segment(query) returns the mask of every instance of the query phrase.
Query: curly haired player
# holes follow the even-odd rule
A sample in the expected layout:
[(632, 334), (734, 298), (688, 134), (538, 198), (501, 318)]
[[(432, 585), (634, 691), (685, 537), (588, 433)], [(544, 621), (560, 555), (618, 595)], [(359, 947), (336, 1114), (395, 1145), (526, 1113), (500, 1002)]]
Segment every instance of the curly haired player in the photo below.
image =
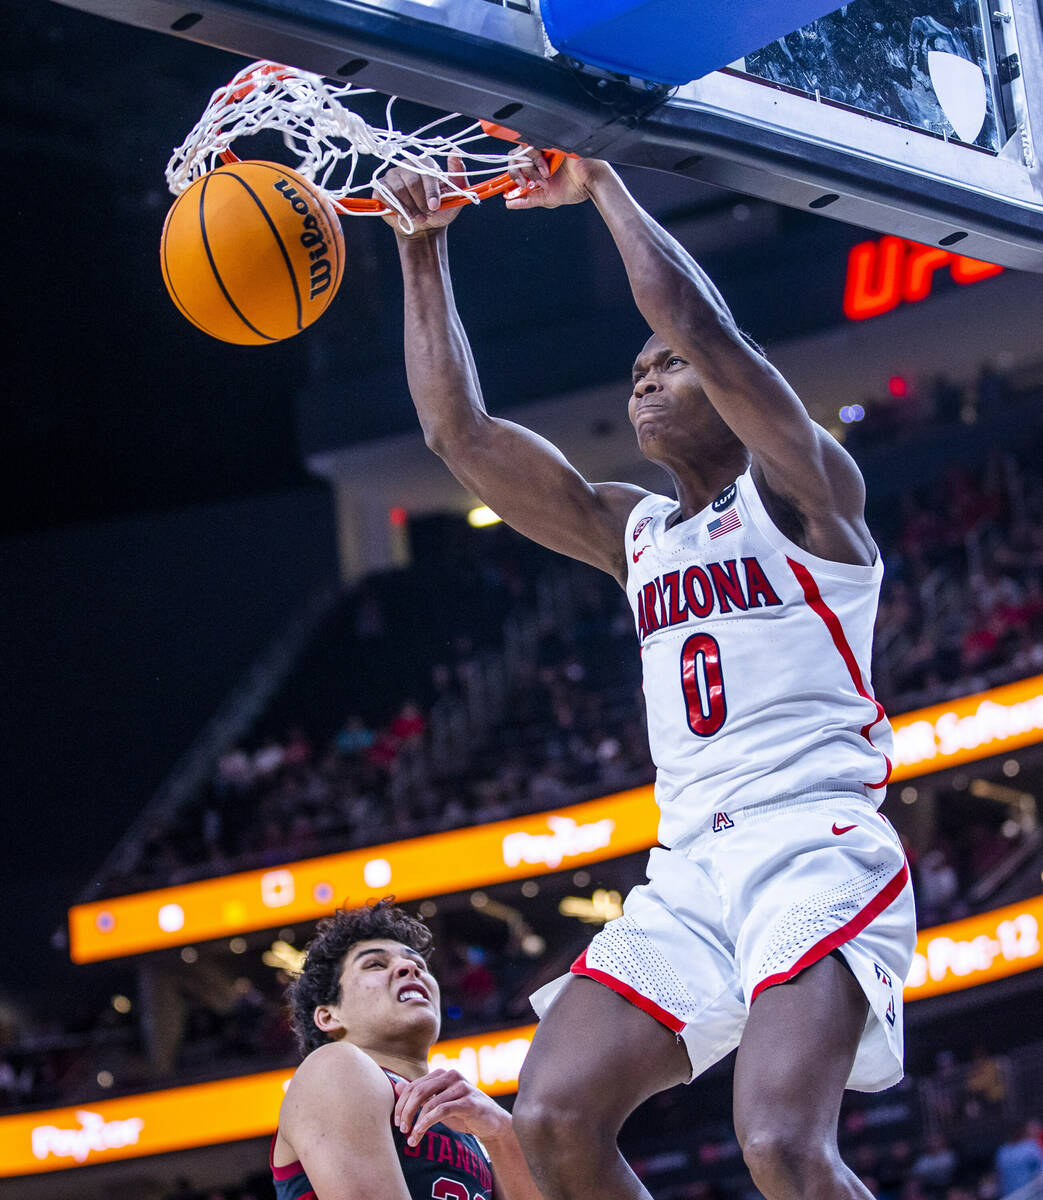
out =
[(439, 988), (425, 961), (433, 942), (428, 928), (386, 899), (352, 909), (343, 909), (320, 922), (300, 975), (288, 989), (293, 1027), (303, 1059), (287, 1091), (269, 1156), (278, 1200), (541, 1200), (513, 1133), (511, 1115), (454, 1071), (428, 1070), (428, 1055), (440, 1029)]
[(686, 251), (637, 204), (608, 163), (567, 158), (554, 175), (538, 151), (517, 155), (508, 209), (548, 208), (593, 201), (624, 262), (634, 300), (653, 333), (634, 359), (628, 411), (642, 456), (666, 470), (674, 494), (659, 496), (625, 483), (590, 483), (547, 441), (514, 422), (489, 415), (452, 293), (445, 228), (460, 210), (440, 209), (437, 181), (398, 169), (384, 176), (413, 222), (408, 234), (393, 219), (405, 287), (405, 355), (409, 385), (427, 442), (466, 487), (523, 535), (612, 574), (628, 594), (639, 640), (662, 845), (651, 853), (647, 881), (628, 895), (623, 916), (605, 926), (566, 976), (532, 998), (542, 1019), (521, 1079), (514, 1123), (540, 1189), (553, 1200), (634, 1200), (649, 1196), (617, 1151), (616, 1136), (628, 1114), (648, 1096), (696, 1076), (737, 1046), (733, 1106), (737, 1135), (757, 1187), (768, 1200), (811, 1200), (869, 1196), (837, 1152), (837, 1121), (844, 1087), (876, 1091), (902, 1076), (902, 986), (915, 943), (915, 921), (908, 871), (898, 838), (878, 812), (890, 770), (891, 730), (868, 680), (882, 562), (864, 519), (864, 483), (853, 459), (808, 413), (781, 375), (742, 333), (714, 285)]

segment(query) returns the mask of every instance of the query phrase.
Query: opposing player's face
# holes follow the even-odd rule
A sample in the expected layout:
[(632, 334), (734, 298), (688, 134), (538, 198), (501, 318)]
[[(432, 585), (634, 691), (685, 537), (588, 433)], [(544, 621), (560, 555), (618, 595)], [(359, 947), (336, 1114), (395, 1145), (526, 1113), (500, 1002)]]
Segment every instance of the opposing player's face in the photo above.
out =
[(338, 1026), (350, 1041), (365, 1048), (415, 1041), (434, 1041), (440, 1028), (440, 997), (438, 985), (420, 954), (399, 942), (381, 939), (356, 943), (345, 956), (340, 979), (340, 1000), (336, 1005), (326, 1006)]
[(633, 387), (628, 406), (628, 415), (635, 429), (640, 450), (649, 459), (658, 460), (682, 445), (700, 432), (701, 427), (713, 411), (706, 397), (694, 367), (657, 336), (652, 336), (635, 359), (632, 374)]

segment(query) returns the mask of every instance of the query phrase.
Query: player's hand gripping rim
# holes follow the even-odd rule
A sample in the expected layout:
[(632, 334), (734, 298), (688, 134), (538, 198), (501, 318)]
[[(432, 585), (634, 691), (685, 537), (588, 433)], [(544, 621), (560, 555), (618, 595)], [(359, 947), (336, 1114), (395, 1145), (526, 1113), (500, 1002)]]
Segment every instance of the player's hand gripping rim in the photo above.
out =
[[(450, 155), (447, 160), (450, 171), (451, 186), (434, 175), (424, 174), (400, 167), (392, 168), (380, 177), (372, 196), (397, 210), (382, 214), (383, 220), (394, 228), (399, 236), (406, 239), (426, 234), (448, 225), (459, 213), (461, 205), (443, 206), (445, 197), (457, 197), (468, 186), (463, 159)], [(426, 160), (431, 166), (435, 165), (433, 160)]]
[(431, 1072), (417, 1080), (395, 1084), (396, 1103), (393, 1115), (394, 1123), (406, 1136), (409, 1146), (417, 1146), (430, 1128), (441, 1121), (456, 1131), (469, 1133), (485, 1141), (494, 1141), (510, 1128), (510, 1117), (498, 1104), (475, 1087), (457, 1071), (439, 1069)]
[(508, 156), (507, 171), (517, 186), (504, 194), (506, 208), (513, 210), (540, 208), (554, 208), (564, 205), (580, 203), (588, 199), (587, 177), (592, 161), (566, 154), (556, 171), (552, 171), (545, 153), (530, 146), (520, 146)]

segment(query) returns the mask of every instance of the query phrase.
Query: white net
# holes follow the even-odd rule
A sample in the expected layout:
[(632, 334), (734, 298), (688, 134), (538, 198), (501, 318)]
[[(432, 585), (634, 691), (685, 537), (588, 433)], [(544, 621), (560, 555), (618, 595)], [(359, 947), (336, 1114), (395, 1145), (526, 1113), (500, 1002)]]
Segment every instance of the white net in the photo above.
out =
[[(347, 84), (333, 84), (317, 75), (263, 60), (250, 65), (214, 93), (202, 117), (168, 162), (165, 175), (170, 191), (176, 196), (221, 162), (221, 155), (238, 140), (269, 129), (281, 132), (283, 142), (298, 161), (293, 167), (323, 190), (340, 211), (379, 215), (380, 209), (351, 208), (350, 200), (371, 192), (399, 216), (403, 229), (410, 231), (413, 224), (381, 177), (395, 165), (441, 180), (445, 193), (478, 204), (482, 185), (505, 171), (509, 153), (482, 153), (473, 147), (489, 137), (482, 125), (456, 114), (444, 115), (413, 131), (397, 131), (393, 122), (394, 97), (387, 99), (383, 126), (369, 124), (348, 106), (352, 99), (375, 92)], [(453, 177), (448, 161), (451, 156), (462, 159), (466, 178)], [(378, 159), (376, 169), (366, 170), (361, 164), (364, 159)]]

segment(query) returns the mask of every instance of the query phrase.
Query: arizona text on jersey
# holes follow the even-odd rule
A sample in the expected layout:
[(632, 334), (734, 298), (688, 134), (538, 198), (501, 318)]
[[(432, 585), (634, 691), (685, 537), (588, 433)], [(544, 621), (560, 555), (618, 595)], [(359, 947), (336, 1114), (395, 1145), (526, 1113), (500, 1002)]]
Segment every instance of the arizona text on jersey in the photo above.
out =
[(829, 790), (861, 791), (879, 805), (891, 770), (892, 730), (870, 686), (871, 645), (883, 565), (879, 557), (871, 567), (821, 560), (790, 541), (772, 523), (748, 470), (701, 512), (668, 528), (677, 502), (654, 494), (637, 503), (627, 522), (628, 593), (641, 646), (651, 754), (657, 767), (656, 796), (661, 812), (659, 841), (671, 847), (711, 828), (715, 813), (735, 811), (783, 796)]

